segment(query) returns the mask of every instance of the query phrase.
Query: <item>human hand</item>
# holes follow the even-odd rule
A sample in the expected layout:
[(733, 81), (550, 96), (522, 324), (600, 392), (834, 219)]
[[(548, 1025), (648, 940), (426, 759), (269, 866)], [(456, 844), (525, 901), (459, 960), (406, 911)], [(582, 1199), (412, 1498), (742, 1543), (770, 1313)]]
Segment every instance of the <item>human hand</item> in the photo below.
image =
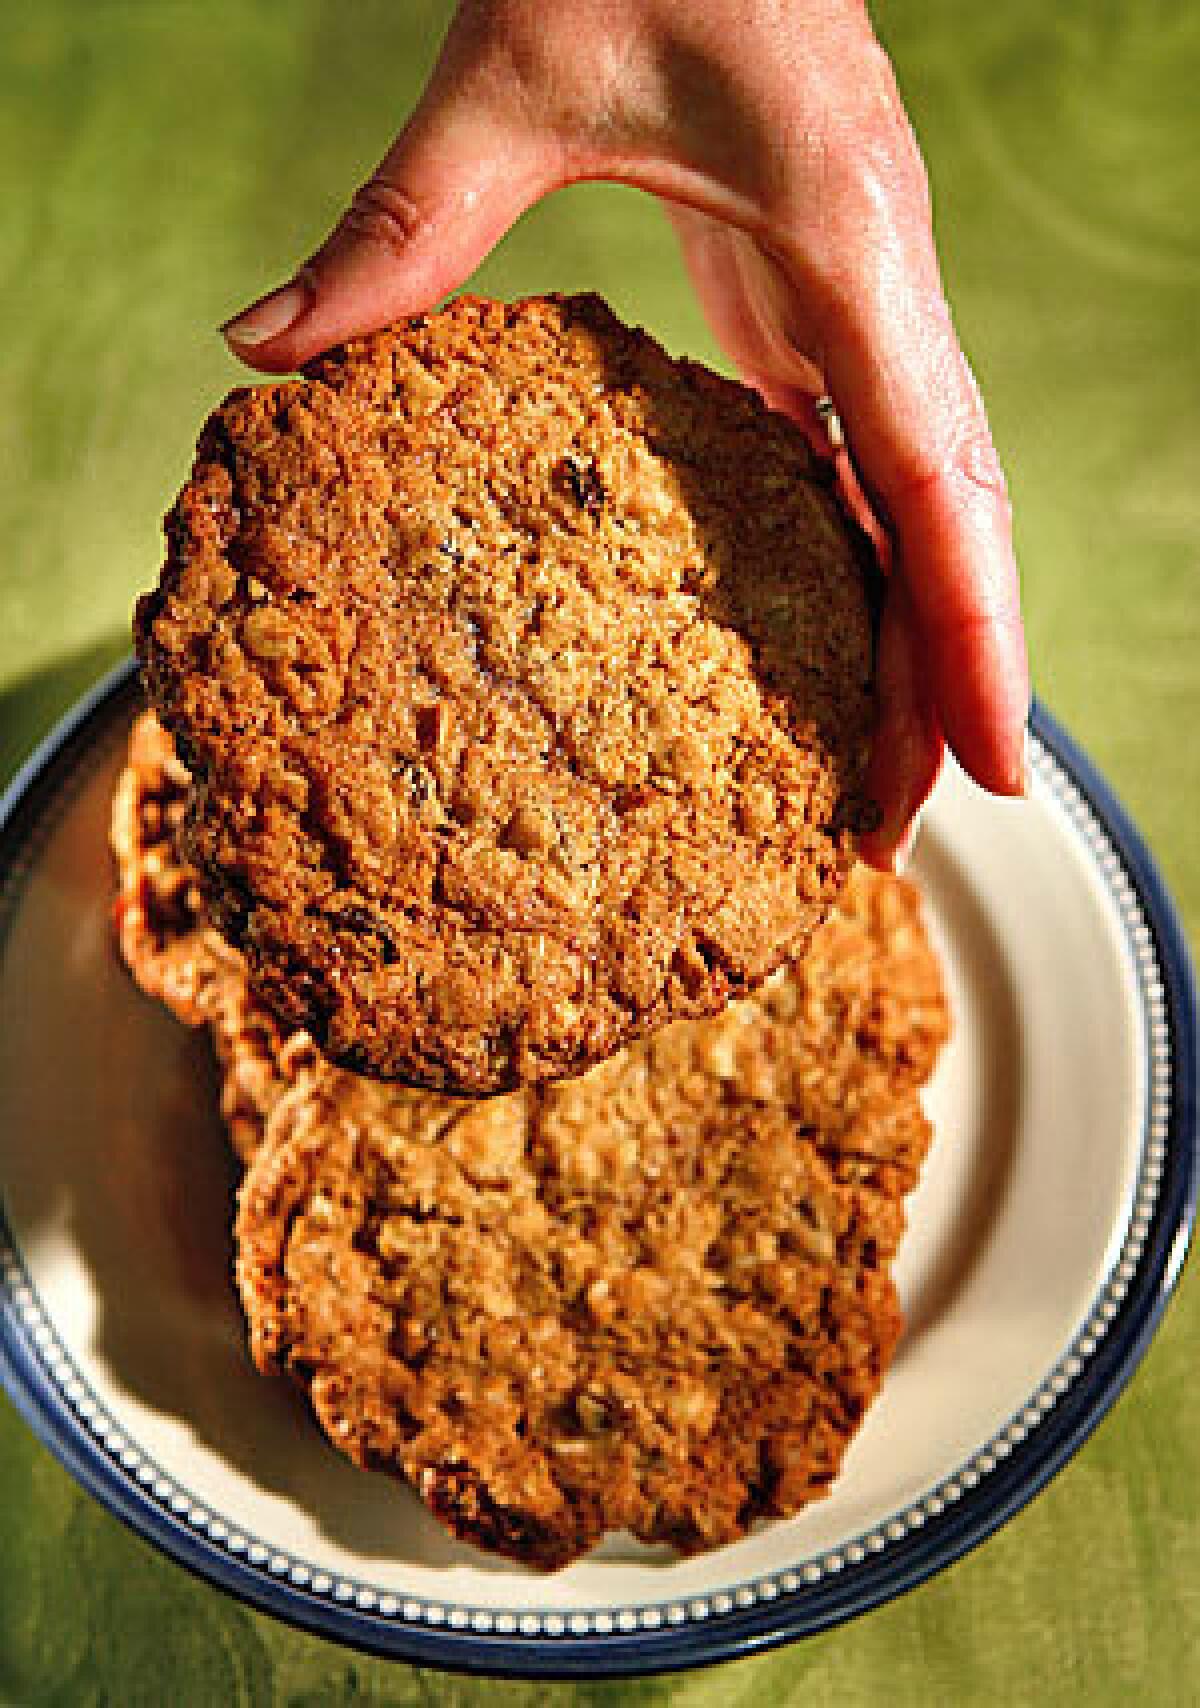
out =
[(1002, 794), (1022, 794), (1029, 687), (1007, 493), (979, 394), (953, 328), (937, 269), (925, 172), (890, 69), (859, 0), (707, 0), (579, 0), (565, 8), (527, 0), (462, 0), (425, 94), (402, 133), (321, 248), (294, 277), (223, 329), (234, 352), (259, 369), (286, 372), (335, 342), (429, 307), (460, 285), (526, 208), (552, 190), (583, 179), (611, 179), (644, 188), (666, 203), (701, 301), (726, 352), (767, 401), (814, 429), (813, 400), (832, 397), (859, 475), (895, 542), (877, 658), (878, 717), (869, 783), (883, 820), (862, 851), (883, 866), (903, 847), (940, 767), (943, 738), (981, 786)]

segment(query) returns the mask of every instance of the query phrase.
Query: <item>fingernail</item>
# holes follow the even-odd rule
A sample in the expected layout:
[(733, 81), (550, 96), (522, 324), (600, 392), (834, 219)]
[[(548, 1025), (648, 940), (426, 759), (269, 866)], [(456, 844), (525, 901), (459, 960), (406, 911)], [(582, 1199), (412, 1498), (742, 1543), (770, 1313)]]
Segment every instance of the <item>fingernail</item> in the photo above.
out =
[(235, 347), (254, 348), (275, 338), (291, 327), (306, 312), (312, 301), (312, 291), (298, 279), (293, 281), (261, 299), (241, 315), (227, 322), (220, 330), (228, 343)]

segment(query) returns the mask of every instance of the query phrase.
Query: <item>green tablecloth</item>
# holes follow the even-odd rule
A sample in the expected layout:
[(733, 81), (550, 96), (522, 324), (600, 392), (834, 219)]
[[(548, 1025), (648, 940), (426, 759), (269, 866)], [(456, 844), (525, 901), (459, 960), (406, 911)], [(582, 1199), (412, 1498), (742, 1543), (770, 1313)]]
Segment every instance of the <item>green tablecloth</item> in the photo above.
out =
[[(203, 412), (238, 375), (211, 328), (305, 253), (384, 145), (428, 69), (446, 14), (437, 0), (68, 4), (7, 5), (0, 34), (0, 326), (0, 771), (9, 772), (55, 715), (126, 647), (130, 602), (157, 570), (159, 518), (184, 470)], [(983, 8), (892, 1), (878, 14), (930, 164), (949, 291), (1011, 476), (1037, 689), (1100, 764), (1147, 834), (1195, 938), (1200, 914), (1200, 97), (1200, 10), (1187, 0), (1150, 6), (1104, 0), (1058, 9), (1030, 0)], [(488, 1685), (358, 1657), (254, 1614), (169, 1565), (85, 1497), (0, 1400), (0, 1701), (24, 1704), (660, 1701), (684, 1703), (1200, 1703), (1200, 1449), (1192, 1380), (1200, 1355), (1200, 1282), (1193, 1267), (1136, 1382), (1092, 1441), (1049, 1490), (984, 1548), (899, 1603), (819, 1639), (691, 1677), (596, 1687)], [(594, 286), (679, 349), (715, 356), (658, 212), (626, 191), (584, 187), (534, 212), (484, 268), (480, 285), (498, 293)]]

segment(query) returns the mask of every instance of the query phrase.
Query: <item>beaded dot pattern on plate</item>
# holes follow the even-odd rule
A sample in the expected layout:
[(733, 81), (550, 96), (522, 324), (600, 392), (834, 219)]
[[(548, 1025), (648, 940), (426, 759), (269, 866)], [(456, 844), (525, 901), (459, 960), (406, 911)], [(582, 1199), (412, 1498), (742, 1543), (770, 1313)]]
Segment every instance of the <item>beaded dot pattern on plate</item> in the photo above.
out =
[[(1042, 1426), (1078, 1382), (1115, 1323), (1140, 1264), (1160, 1196), (1170, 1124), (1172, 1053), (1166, 999), (1154, 942), (1133, 884), (1103, 825), (1053, 752), (1035, 738), (1032, 756), (1034, 784), (1065, 812), (1092, 855), (1123, 922), (1143, 1002), (1149, 1081), (1142, 1154), (1130, 1214), (1117, 1260), (1076, 1339), (1015, 1415), (954, 1473), (873, 1528), (778, 1572), (690, 1599), (564, 1612), (516, 1607), (504, 1610), (458, 1605), (415, 1596), (398, 1597), (375, 1585), (334, 1576), (310, 1562), (230, 1526), (145, 1455), (105, 1408), (76, 1366), (41, 1303), (6, 1220), (0, 1210), (0, 1313), (55, 1396), (109, 1465), (110, 1474), (157, 1507), (164, 1522), (184, 1527), (230, 1561), (311, 1600), (333, 1604), (361, 1618), (489, 1636), (565, 1640), (667, 1630), (736, 1616), (762, 1603), (800, 1595), (880, 1557), (944, 1516), (988, 1479)], [(0, 894), (0, 925), (28, 864), (18, 857)]]

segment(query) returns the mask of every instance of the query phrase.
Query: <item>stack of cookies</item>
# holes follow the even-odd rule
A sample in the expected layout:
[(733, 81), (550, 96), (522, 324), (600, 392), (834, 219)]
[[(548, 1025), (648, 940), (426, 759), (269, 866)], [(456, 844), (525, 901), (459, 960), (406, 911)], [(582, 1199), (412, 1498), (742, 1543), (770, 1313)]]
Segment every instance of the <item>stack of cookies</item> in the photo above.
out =
[(826, 1492), (882, 1379), (902, 1326), (890, 1270), (930, 1133), (919, 1098), (949, 1028), (942, 982), (910, 885), (852, 868), (871, 718), (871, 585), (861, 552), (802, 438), (743, 389), (669, 358), (590, 299), (502, 305), (468, 301), (329, 355), (301, 380), (233, 396), (212, 420), (172, 518), (162, 585), (138, 610), (138, 647), (156, 712), (138, 720), (114, 807), (120, 947), (137, 981), (187, 1023), (208, 1025), (222, 1070), (222, 1115), (245, 1172), (237, 1213), (237, 1276), (256, 1363), (299, 1380), (330, 1440), (357, 1463), (403, 1477), (455, 1534), (542, 1568), (563, 1565), (615, 1529), (690, 1551), (723, 1543)]

